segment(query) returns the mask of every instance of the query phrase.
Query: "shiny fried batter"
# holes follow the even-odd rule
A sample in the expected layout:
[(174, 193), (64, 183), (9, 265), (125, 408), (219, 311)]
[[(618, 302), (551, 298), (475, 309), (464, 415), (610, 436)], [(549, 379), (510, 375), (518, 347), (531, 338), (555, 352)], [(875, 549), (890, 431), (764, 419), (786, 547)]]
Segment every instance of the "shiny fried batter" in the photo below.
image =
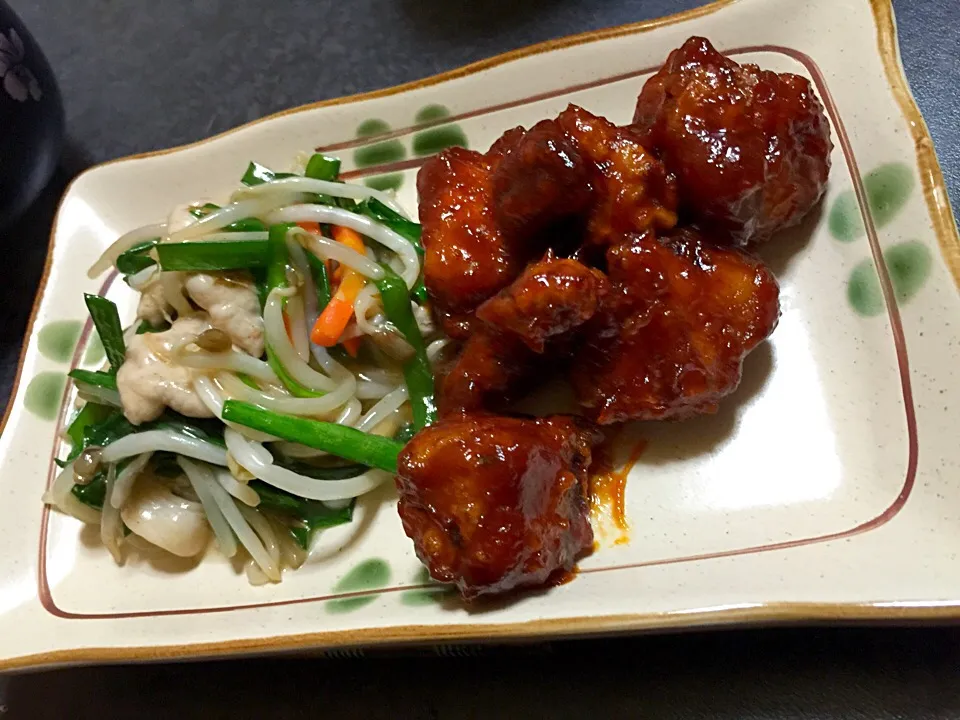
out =
[(677, 189), (675, 180), (658, 159), (644, 148), (635, 132), (630, 128), (620, 127), (577, 106), (571, 105), (558, 116), (556, 122), (575, 145), (582, 157), (592, 163), (598, 170), (596, 199), (588, 211), (587, 241), (602, 246), (608, 246), (626, 232), (642, 232), (648, 229), (663, 231), (671, 229), (677, 222)]
[(664, 67), (645, 84), (637, 102), (634, 123), (645, 145), (661, 155), (668, 168), (678, 176), (683, 207), (713, 231), (725, 232), (734, 244), (742, 245), (767, 238), (779, 229), (795, 224), (816, 204), (826, 188), (832, 146), (828, 122), (808, 80), (792, 74), (764, 71), (753, 65), (740, 65), (718, 53), (706, 39), (694, 37), (671, 53)]
[(571, 377), (580, 401), (587, 413), (602, 424), (638, 419), (649, 420), (686, 417), (694, 414), (715, 411), (719, 400), (738, 386), (743, 358), (774, 330), (779, 316), (779, 287), (772, 273), (758, 260), (739, 251), (710, 245), (692, 230), (683, 230), (668, 238), (658, 239), (651, 233), (633, 237), (608, 251), (609, 275), (614, 288), (601, 314), (588, 328), (586, 338), (571, 367)]
[(486, 155), (461, 148), (451, 148), (428, 160), (418, 173), (419, 212), (424, 250), (424, 281), (431, 298), (435, 313), (449, 336), (462, 339), (469, 335), (472, 312), (478, 304), (511, 282), (524, 268), (529, 256), (509, 243), (495, 221), (492, 209), (492, 173), (502, 156), (523, 133), (510, 132)]
[(493, 189), (494, 215), (499, 228), (510, 238), (531, 238), (564, 218), (571, 218), (586, 212), (594, 198), (594, 182), (598, 179), (594, 163), (584, 159), (573, 140), (567, 136), (556, 120), (545, 120), (538, 123), (518, 140), (493, 173)]
[(438, 407), (441, 416), (501, 408), (515, 397), (524, 380), (528, 378), (534, 368), (535, 356), (518, 338), (481, 326), (471, 336), (464, 346), (454, 365), (444, 378), (439, 388)]
[(534, 419), (482, 416), (469, 416), (427, 428), (416, 435), (401, 452), (396, 482), (399, 493), (399, 512), (405, 532), (414, 542), (416, 552), (436, 580), (455, 584), (465, 599), (546, 583), (554, 572), (571, 570), (578, 556), (591, 549), (593, 535), (588, 516), (588, 473), (592, 447), (599, 439), (599, 434), (577, 419), (562, 416)]
[(617, 126), (572, 104), (555, 119), (542, 121), (528, 131), (518, 128), (506, 132), (485, 155), (461, 148), (450, 149), (427, 161), (417, 176), (424, 250), (424, 279), (436, 315), (447, 333), (457, 339), (466, 339), (472, 332), (475, 308), (519, 276), (527, 262), (550, 246), (568, 252), (582, 244), (585, 224), (587, 240), (601, 249), (625, 232), (671, 229), (676, 223), (677, 194), (674, 179), (665, 170), (663, 164), (641, 146), (633, 130)]
[(543, 353), (549, 340), (567, 335), (593, 317), (608, 290), (609, 284), (605, 275), (572, 259), (557, 259), (549, 256), (539, 262), (529, 265), (522, 275), (498, 294), (481, 305), (477, 312), (478, 318), (501, 333), (512, 334), (524, 342), (533, 352)]

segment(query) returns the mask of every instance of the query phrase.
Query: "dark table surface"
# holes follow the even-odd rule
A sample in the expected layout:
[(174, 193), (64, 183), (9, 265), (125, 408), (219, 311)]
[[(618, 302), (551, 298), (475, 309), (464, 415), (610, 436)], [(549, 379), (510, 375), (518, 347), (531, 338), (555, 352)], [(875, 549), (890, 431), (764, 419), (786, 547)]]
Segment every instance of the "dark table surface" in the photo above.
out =
[[(726, 718), (960, 718), (960, 629), (912, 628), (750, 630), (556, 643), (527, 649), (483, 650), (468, 658), (391, 655), (369, 659), (254, 660), (182, 665), (75, 669), (0, 678), (0, 714), (12, 718), (231, 717), (457, 718), (602, 717)], [(667, 14), (703, 4), (702, 0), (264, 0), (167, 0), (157, 3), (110, 0), (10, 0), (50, 57), (64, 91), (69, 135), (61, 167), (44, 196), (2, 240), (17, 262), (0, 264), (0, 394), (8, 398), (19, 348), (42, 264), (54, 208), (69, 179), (90, 165), (120, 156), (190, 142), (286, 107), (410, 81), (536, 41)], [(954, 203), (960, 202), (960, 140), (956, 132), (960, 59), (960, 3), (956, 0), (895, 0), (906, 72), (932, 132)]]

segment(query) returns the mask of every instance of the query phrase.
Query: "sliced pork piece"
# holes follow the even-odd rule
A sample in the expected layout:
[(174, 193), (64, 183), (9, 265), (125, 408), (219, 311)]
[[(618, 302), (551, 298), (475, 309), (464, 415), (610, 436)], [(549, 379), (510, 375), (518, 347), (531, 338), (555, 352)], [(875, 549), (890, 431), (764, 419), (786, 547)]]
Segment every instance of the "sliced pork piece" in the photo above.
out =
[(202, 315), (177, 319), (167, 331), (135, 335), (127, 345), (125, 360), (117, 374), (117, 383), (124, 415), (132, 423), (137, 425), (157, 419), (167, 407), (190, 417), (204, 418), (213, 416), (191, 387), (196, 371), (171, 362), (171, 356), (175, 348), (191, 341), (211, 327), (208, 319)]
[(226, 333), (235, 345), (253, 357), (261, 357), (264, 352), (264, 327), (259, 300), (253, 279), (249, 275), (242, 273), (219, 274), (197, 273), (186, 277), (185, 286), (191, 299), (209, 314), (212, 325)]

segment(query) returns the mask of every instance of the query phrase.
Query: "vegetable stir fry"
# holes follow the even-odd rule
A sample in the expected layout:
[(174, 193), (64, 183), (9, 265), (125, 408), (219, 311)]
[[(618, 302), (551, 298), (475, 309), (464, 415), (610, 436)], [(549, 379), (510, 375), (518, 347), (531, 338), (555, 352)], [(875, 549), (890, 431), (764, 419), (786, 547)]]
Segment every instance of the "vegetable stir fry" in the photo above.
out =
[(279, 582), (283, 569), (302, 565), (316, 531), (351, 521), (355, 499), (375, 489), (396, 471), (398, 453), (409, 436), (436, 420), (432, 362), (447, 342), (432, 326), (422, 279), (420, 229), (387, 193), (339, 181), (340, 160), (314, 154), (301, 173), (280, 173), (251, 162), (228, 203), (201, 202), (174, 211), (167, 223), (140, 228), (120, 237), (89, 270), (92, 278), (114, 267), (139, 297), (137, 319), (125, 329), (113, 301), (89, 294), (85, 301), (107, 358), (102, 368), (72, 370), (80, 407), (66, 432), (72, 448), (45, 502), (100, 529), (103, 544), (122, 563), (130, 535), (185, 558), (204, 552), (212, 538), (226, 557), (246, 552), (250, 582)]

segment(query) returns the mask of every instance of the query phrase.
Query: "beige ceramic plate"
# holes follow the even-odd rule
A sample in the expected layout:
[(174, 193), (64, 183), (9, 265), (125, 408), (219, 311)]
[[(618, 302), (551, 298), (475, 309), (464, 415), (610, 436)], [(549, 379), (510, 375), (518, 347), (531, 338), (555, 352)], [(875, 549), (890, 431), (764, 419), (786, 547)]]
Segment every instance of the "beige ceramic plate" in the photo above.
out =
[[(900, 72), (889, 0), (726, 0), (677, 17), (565, 39), (517, 52), (408, 86), (291, 111), (189, 147), (116, 162), (88, 171), (71, 186), (61, 206), (13, 401), (0, 442), (0, 514), (5, 550), (0, 556), (0, 669), (66, 662), (165, 658), (393, 642), (489, 639), (769, 621), (927, 618), (960, 616), (960, 444), (957, 433), (960, 246), (932, 146)], [(836, 141), (830, 187), (820, 214), (764, 251), (783, 285), (783, 318), (771, 341), (747, 359), (743, 387), (711, 418), (634, 427), (621, 439), (624, 457), (642, 440), (647, 444), (629, 479), (626, 495), (627, 534), (600, 522), (600, 545), (572, 583), (476, 612), (424, 584), (424, 575), (401, 529), (390, 493), (362, 503), (360, 522), (326, 533), (306, 566), (276, 586), (254, 588), (223, 559), (212, 555), (190, 568), (135, 556), (121, 569), (76, 520), (44, 511), (40, 501), (72, 397), (64, 391), (64, 374), (72, 366), (97, 362), (80, 294), (102, 289), (81, 272), (124, 229), (161, 220), (175, 204), (227, 194), (251, 159), (282, 169), (301, 151), (316, 146), (341, 156), (352, 177), (396, 188), (403, 203), (415, 206), (414, 176), (423, 156), (455, 141), (484, 149), (506, 128), (534, 123), (574, 102), (617, 121), (629, 121), (638, 89), (669, 52), (691, 34), (704, 34), (737, 59), (811, 77), (829, 112)], [(108, 281), (105, 290), (130, 317), (132, 295), (122, 283)]]

